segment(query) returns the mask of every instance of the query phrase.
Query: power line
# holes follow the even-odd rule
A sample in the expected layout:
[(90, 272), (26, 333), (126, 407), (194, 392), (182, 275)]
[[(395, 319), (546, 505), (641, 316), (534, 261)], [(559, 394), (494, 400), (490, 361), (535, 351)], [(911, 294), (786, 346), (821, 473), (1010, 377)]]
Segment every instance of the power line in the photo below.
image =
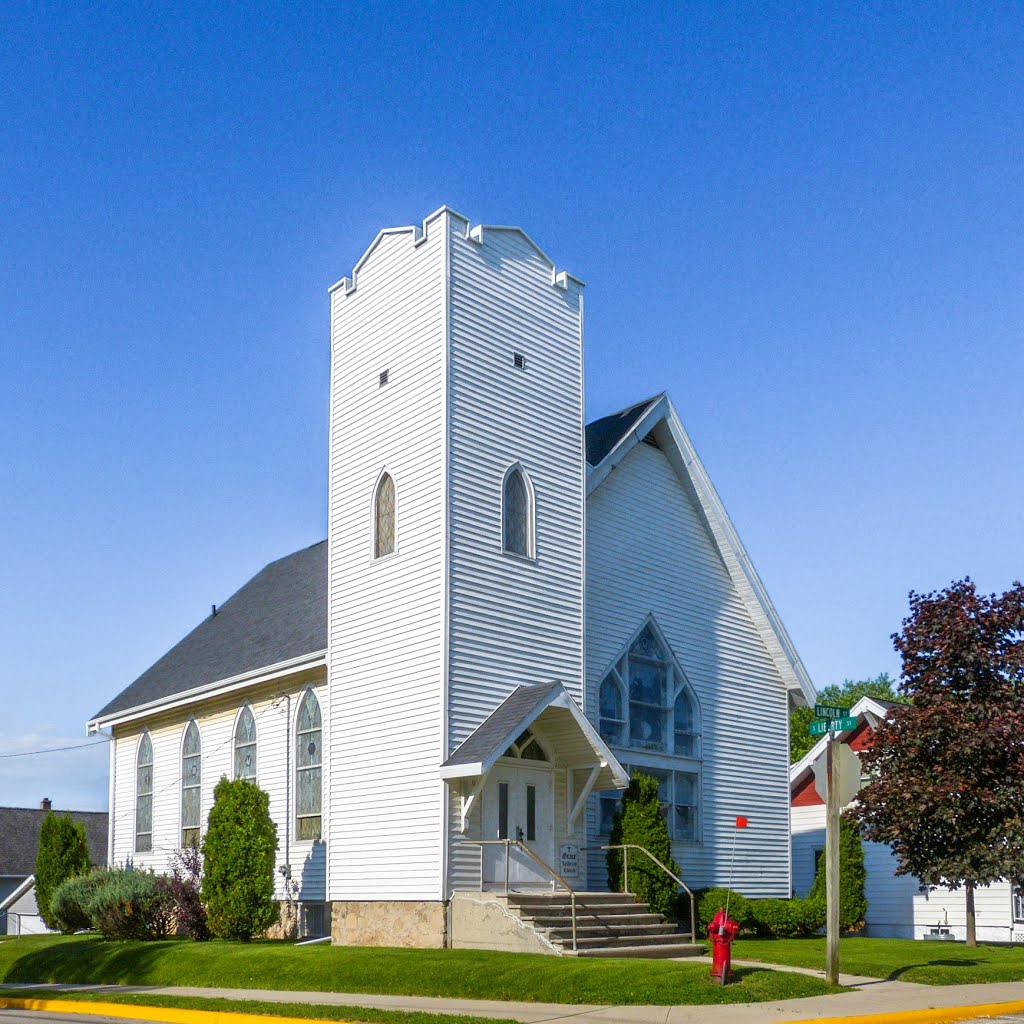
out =
[(102, 740), (88, 743), (84, 743), (53, 748), (48, 748), (34, 751), (0, 754), (0, 759), (5, 759), (31, 756), (56, 752), (60, 752), (73, 750), (102, 745), (110, 741)]

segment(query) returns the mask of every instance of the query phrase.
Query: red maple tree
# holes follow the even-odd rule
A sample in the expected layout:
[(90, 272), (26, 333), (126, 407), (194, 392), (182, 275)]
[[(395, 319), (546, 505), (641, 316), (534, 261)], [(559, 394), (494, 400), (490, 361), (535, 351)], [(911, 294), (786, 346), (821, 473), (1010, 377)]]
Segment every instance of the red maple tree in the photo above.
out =
[(862, 769), (872, 780), (860, 791), (857, 813), (864, 838), (889, 845), (897, 856), (897, 874), (911, 874), (927, 886), (965, 887), (967, 914), (967, 945), (976, 945), (974, 890), (1001, 879), (1024, 880), (1024, 585), (1017, 581), (1005, 594), (978, 595), (974, 582), (967, 578), (931, 594), (910, 593), (910, 612), (892, 641), (903, 661), (900, 690), (912, 703), (895, 708), (875, 733), (873, 747), (862, 755)]

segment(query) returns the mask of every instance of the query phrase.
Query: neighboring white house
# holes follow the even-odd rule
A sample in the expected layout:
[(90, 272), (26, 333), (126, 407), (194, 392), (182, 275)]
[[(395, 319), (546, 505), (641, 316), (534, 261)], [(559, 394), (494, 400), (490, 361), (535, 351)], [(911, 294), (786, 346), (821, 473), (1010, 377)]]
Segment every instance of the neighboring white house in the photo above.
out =
[[(750, 817), (736, 860), (734, 886), (752, 897), (789, 894), (788, 709), (815, 696), (810, 681), (667, 396), (662, 394), (583, 426), (582, 283), (557, 268), (520, 228), (479, 227), (444, 207), (419, 226), (382, 230), (349, 277), (332, 287), (328, 540), (271, 563), (95, 716), (88, 728), (111, 731), (111, 848), (113, 861), (161, 868), (172, 851), (200, 835), (221, 775), (251, 777), (268, 791), (279, 834), (280, 898), (297, 898), (307, 932), (329, 927), (338, 942), (433, 945), (450, 941), (452, 893), (484, 893), (504, 883), (503, 850), (480, 840), (517, 839), (581, 890), (608, 886), (601, 850), (628, 765), (659, 777), (675, 858), (692, 888), (727, 883), (736, 814)], [(551, 876), (526, 850), (512, 850), (511, 887), (551, 886)]]
[[(895, 875), (897, 860), (888, 846), (864, 842), (867, 899), (866, 934), (873, 937), (966, 939), (966, 911), (964, 890), (952, 891), (941, 887), (923, 891), (916, 877)], [(794, 893), (804, 897), (811, 889), (817, 864), (825, 845), (825, 805), (815, 788), (814, 765), (824, 757), (826, 741), (824, 737), (790, 770), (793, 874)], [(1024, 889), (1006, 881), (976, 889), (975, 902), (977, 939), (987, 941), (1024, 942)], [(857, 753), (871, 746), (874, 729), (895, 705), (888, 701), (863, 696), (850, 710), (859, 723), (855, 729), (839, 734), (839, 739)]]

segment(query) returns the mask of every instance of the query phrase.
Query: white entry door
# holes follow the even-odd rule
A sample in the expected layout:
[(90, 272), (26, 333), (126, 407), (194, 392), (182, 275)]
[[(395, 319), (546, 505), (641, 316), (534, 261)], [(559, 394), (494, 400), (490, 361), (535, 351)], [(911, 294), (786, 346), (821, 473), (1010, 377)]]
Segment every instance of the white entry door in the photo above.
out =
[[(500, 762), (491, 769), (485, 789), (482, 811), (483, 839), (509, 839), (522, 841), (547, 864), (554, 866), (554, 808), (552, 771), (548, 768), (523, 767), (521, 763), (507, 764)], [(552, 876), (520, 849), (509, 847), (508, 883), (518, 887), (551, 886)], [(484, 884), (503, 886), (505, 877), (505, 848), (497, 845), (483, 846)]]

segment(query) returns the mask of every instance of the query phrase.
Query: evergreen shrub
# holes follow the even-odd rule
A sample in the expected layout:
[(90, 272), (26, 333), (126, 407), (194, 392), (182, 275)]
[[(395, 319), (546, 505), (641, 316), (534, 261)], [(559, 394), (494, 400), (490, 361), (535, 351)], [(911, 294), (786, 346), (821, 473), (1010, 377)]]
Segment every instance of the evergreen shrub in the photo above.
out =
[(69, 814), (59, 816), (51, 811), (45, 817), (40, 827), (39, 842), (35, 867), (35, 895), (40, 916), (46, 925), (53, 930), (61, 930), (51, 910), (52, 896), (57, 887), (68, 878), (87, 874), (91, 867), (84, 824), (75, 823)]
[(56, 929), (65, 934), (92, 928), (92, 920), (88, 911), (88, 907), (94, 894), (105, 882), (109, 872), (103, 868), (97, 868), (86, 875), (80, 875), (67, 879), (58, 885), (50, 898), (50, 907)]
[[(669, 832), (660, 804), (657, 779), (639, 773), (634, 775), (623, 795), (621, 810), (615, 814), (609, 845), (635, 844), (643, 847), (673, 872), (680, 875), (680, 869), (672, 858)], [(630, 891), (655, 912), (673, 917), (677, 911), (677, 883), (640, 851), (628, 851), (628, 882)], [(623, 851), (609, 849), (607, 859), (609, 886), (614, 891), (624, 892)]]
[[(844, 931), (856, 931), (863, 927), (867, 911), (867, 901), (865, 893), (866, 872), (864, 866), (863, 848), (858, 824), (846, 815), (840, 818), (839, 850), (840, 854), (840, 928)], [(816, 906), (824, 926), (826, 909), (826, 854), (819, 859), (817, 874), (807, 900)]]
[(278, 846), (276, 826), (269, 816), (269, 795), (254, 783), (243, 779), (229, 780), (225, 777), (219, 781), (214, 791), (214, 800), (202, 846), (204, 859), (201, 894), (206, 907), (209, 930), (216, 936), (247, 941), (265, 931), (277, 920), (278, 907), (274, 899), (274, 877), (275, 855)]
[(106, 872), (93, 890), (85, 908), (94, 928), (107, 939), (124, 940), (147, 940), (167, 937), (173, 930), (173, 904), (167, 879), (147, 871), (120, 869)]
[(750, 926), (752, 919), (752, 901), (735, 891), (721, 887), (708, 889), (698, 894), (698, 903), (697, 908), (701, 934), (706, 935), (708, 926), (720, 908), (728, 907), (728, 916), (743, 928)]

